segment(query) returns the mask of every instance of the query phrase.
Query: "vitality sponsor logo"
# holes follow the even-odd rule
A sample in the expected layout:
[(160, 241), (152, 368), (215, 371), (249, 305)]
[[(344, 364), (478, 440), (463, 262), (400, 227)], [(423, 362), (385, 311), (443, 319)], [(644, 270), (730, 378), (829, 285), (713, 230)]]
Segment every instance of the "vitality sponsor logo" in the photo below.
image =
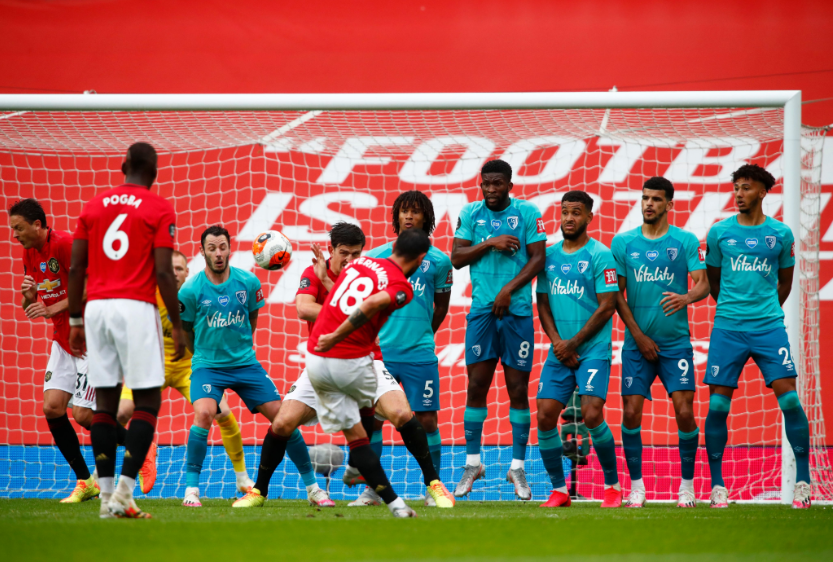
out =
[(584, 294), (584, 286), (579, 285), (578, 280), (568, 281), (562, 284), (562, 280), (557, 276), (550, 285), (550, 292), (554, 295), (576, 295), (576, 299), (581, 299)]
[(419, 278), (412, 278), (409, 280), (411, 285), (415, 296), (420, 296), (420, 297), (424, 296), (425, 288), (425, 284), (420, 282)]
[(761, 259), (755, 256), (751, 262), (748, 260), (746, 255), (743, 254), (736, 258), (730, 258), (732, 271), (753, 272), (760, 272), (765, 273), (764, 277), (768, 276), (772, 270), (772, 266), (768, 263), (768, 259), (766, 258)]
[(233, 313), (229, 312), (224, 314), (219, 311), (215, 312), (207, 317), (207, 323), (209, 328), (220, 328), (238, 326), (244, 326), (248, 317), (239, 310)]
[(665, 282), (670, 285), (674, 281), (675, 274), (668, 271), (668, 266), (663, 269), (655, 267), (653, 273), (648, 266), (641, 265), (639, 269), (634, 271), (634, 274), (637, 282)]

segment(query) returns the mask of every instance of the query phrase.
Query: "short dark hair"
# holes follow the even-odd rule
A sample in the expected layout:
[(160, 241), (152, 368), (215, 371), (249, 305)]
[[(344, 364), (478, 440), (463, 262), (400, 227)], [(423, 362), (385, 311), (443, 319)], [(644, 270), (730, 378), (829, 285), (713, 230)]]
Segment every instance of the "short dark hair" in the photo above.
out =
[(204, 247), (205, 241), (208, 235), (216, 236), (225, 236), (227, 239), (227, 241), (230, 245), (230, 237), (229, 233), (223, 226), (218, 224), (219, 225), (213, 225), (205, 229), (201, 235), (201, 247), (205, 248)]
[(186, 255), (182, 252), (178, 250), (173, 250), (173, 255), (174, 257), (178, 256), (182, 258), (186, 261), (186, 265), (187, 265), (188, 259)]
[(413, 259), (426, 252), (430, 249), (430, 241), (428, 235), (425, 231), (416, 229), (410, 229), (399, 234), (394, 245), (393, 254), (404, 257), (409, 259)]
[(495, 159), (486, 162), (481, 169), (481, 178), (484, 174), (493, 173), (499, 173), (505, 176), (507, 181), (511, 181), (512, 177), (512, 169), (509, 163), (499, 159)]
[(650, 177), (643, 185), (643, 190), (646, 189), (664, 191), (666, 199), (669, 201), (673, 200), (674, 194), (674, 186), (670, 181), (663, 177)]
[(423, 229), (429, 236), (433, 231), (435, 227), (435, 217), (432, 201), (423, 193), (416, 190), (412, 190), (401, 193), (394, 202), (392, 212), (392, 224), (394, 232), (398, 235), (400, 233), (399, 214), (402, 208), (412, 208), (422, 212), (424, 216)]
[(776, 181), (773, 175), (764, 168), (756, 164), (746, 164), (737, 169), (731, 176), (732, 183), (736, 183), (739, 179), (748, 179), (753, 181), (757, 181), (763, 184), (767, 192), (774, 186)]
[(129, 171), (131, 172), (155, 177), (157, 171), (158, 159), (156, 151), (153, 146), (148, 143), (142, 142), (136, 142), (129, 147), (127, 154), (129, 157)]
[(366, 237), (360, 227), (347, 222), (342, 221), (335, 224), (329, 232), (331, 243), (334, 249), (340, 245), (352, 246), (359, 245), (363, 248), (366, 242)]
[(42, 228), (47, 228), (47, 221), (45, 211), (39, 202), (33, 198), (29, 198), (16, 201), (9, 209), (9, 216), (16, 215), (20, 216), (32, 225), (35, 220), (40, 220)]
[(585, 191), (572, 190), (564, 194), (561, 203), (573, 202), (582, 203), (588, 212), (592, 212), (594, 201)]

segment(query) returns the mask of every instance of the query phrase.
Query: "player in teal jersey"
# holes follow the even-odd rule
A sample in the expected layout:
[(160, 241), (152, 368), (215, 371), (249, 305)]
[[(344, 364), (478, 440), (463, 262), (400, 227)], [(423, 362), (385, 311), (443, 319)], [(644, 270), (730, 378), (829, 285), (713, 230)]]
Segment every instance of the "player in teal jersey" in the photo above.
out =
[(763, 213), (762, 202), (775, 183), (774, 177), (758, 165), (744, 165), (732, 174), (736, 201), (739, 213), (714, 225), (708, 233), (706, 265), (712, 296), (717, 303), (704, 381), (710, 388), (709, 409), (705, 425), (705, 439), (712, 484), (711, 507), (728, 508), (728, 493), (722, 475), (722, 457), (728, 438), (727, 420), (733, 394), (744, 366), (751, 356), (761, 370), (767, 387), (772, 388), (783, 414), (785, 432), (794, 453), (797, 466), (793, 508), (809, 508), (811, 504), (811, 484), (809, 468), (809, 424), (796, 392), (796, 373), (781, 307), (791, 293), (795, 261), (794, 237), (789, 227)]
[(562, 461), (562, 445), (557, 426), (558, 417), (578, 385), (582, 417), (591, 434), (593, 446), (604, 473), (605, 488), (602, 508), (619, 507), (622, 501), (613, 436), (604, 419), (604, 411), (610, 373), (612, 324), (618, 290), (616, 263), (609, 249), (588, 235), (586, 230), (593, 217), (593, 199), (583, 191), (570, 191), (563, 196), (561, 203), (561, 229), (564, 240), (547, 248), (545, 267), (538, 277), (537, 289), (537, 308), (542, 327), (552, 344), (541, 374), (537, 397), (537, 412), (539, 447), (543, 462), (554, 487), (550, 497), (541, 507), (568, 507), (571, 502), (565, 483)]
[(464, 418), (467, 458), (461, 479), (455, 491), (456, 497), (463, 497), (471, 491), (474, 481), (486, 475), (480, 459), (480, 448), (483, 425), (487, 415), (487, 395), (499, 359), (503, 365), (507, 390), (510, 400), (510, 418), (513, 440), (513, 456), (507, 480), (513, 483), (516, 495), (523, 500), (531, 500), (531, 491), (525, 478), (524, 463), (530, 428), (528, 387), (534, 349), (531, 281), (544, 265), (546, 246), (546, 233), (540, 212), (534, 204), (510, 196), (512, 171), (511, 166), (502, 160), (491, 160), (481, 168), (481, 188), (483, 200), (468, 204), (462, 209), (455, 234), (451, 260), (455, 269), (470, 266), (472, 289), (472, 304), (467, 318), (466, 341), (466, 360), (468, 376), (467, 400)]
[[(641, 424), (644, 399), (651, 400), (651, 386), (658, 375), (673, 402), (678, 429), (682, 479), (679, 491), (678, 507), (696, 507), (693, 480), (699, 433), (693, 411), (695, 387), (692, 349), (686, 306), (709, 296), (709, 286), (705, 270), (705, 255), (695, 235), (668, 224), (668, 212), (674, 208), (674, 185), (663, 177), (652, 177), (644, 183), (642, 198), (643, 225), (614, 237), (611, 249), (616, 260), (620, 292), (617, 305), (619, 314), (626, 326), (625, 341), (622, 353), (622, 393), (624, 409), (622, 431), (623, 448), (631, 480), (631, 490), (625, 506), (637, 508), (644, 506), (646, 493), (642, 477), (642, 451)], [(696, 285), (688, 291), (689, 274)]]
[[(450, 258), (432, 245), (420, 267), (409, 279), (414, 291), (413, 301), (392, 314), (380, 332), (380, 341), (385, 367), (404, 388), (408, 401), (426, 432), (434, 466), (439, 475), (441, 466), (441, 439), (438, 427), (439, 393), (439, 373), (435, 347), (434, 335), (443, 323), (448, 312), (453, 276)], [(395, 234), (414, 228), (423, 230), (430, 236), (435, 227), (434, 209), (431, 201), (424, 193), (414, 190), (401, 193), (396, 199), (392, 209), (392, 226)], [(388, 258), (393, 252), (393, 241), (367, 251), (367, 257)], [(426, 493), (426, 500), (429, 504), (434, 500)], [(381, 433), (381, 422), (375, 430)]]
[[(279, 392), (257, 359), (253, 346), (253, 334), (257, 326), (258, 311), (266, 304), (260, 282), (253, 273), (229, 266), (229, 232), (221, 226), (211, 226), (201, 235), (201, 252), (207, 265), (204, 270), (185, 282), (179, 292), (179, 307), (188, 346), (192, 352), (191, 397), (195, 413), (194, 424), (190, 429), (186, 460), (186, 486), (184, 506), (200, 507), (199, 480), (207, 450), (208, 434), (226, 389), (234, 389), (252, 413), (259, 412), (271, 421), (277, 416), (281, 405)], [(306, 482), (313, 471), (306, 445), (301, 438), (292, 440), (289, 454)], [(318, 490), (317, 483), (307, 487), (308, 495)]]

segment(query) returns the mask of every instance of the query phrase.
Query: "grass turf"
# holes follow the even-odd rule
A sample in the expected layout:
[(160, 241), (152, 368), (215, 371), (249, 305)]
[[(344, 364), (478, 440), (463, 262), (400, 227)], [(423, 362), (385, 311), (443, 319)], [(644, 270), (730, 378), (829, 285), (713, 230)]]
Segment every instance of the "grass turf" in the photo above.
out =
[(714, 558), (760, 562), (805, 556), (810, 560), (833, 559), (833, 508), (817, 506), (809, 510), (794, 510), (784, 506), (733, 505), (727, 510), (713, 510), (701, 503), (697, 509), (678, 509), (668, 504), (655, 504), (639, 510), (627, 509), (601, 510), (597, 504), (575, 504), (567, 509), (539, 509), (537, 503), (505, 502), (459, 502), (453, 510), (439, 510), (412, 503), (420, 515), (416, 520), (394, 520), (384, 507), (352, 508), (340, 501), (335, 509), (312, 509), (304, 501), (272, 500), (262, 509), (232, 510), (230, 500), (205, 500), (202, 509), (180, 507), (178, 500), (140, 500), (140, 505), (155, 517), (149, 521), (103, 520), (98, 519), (99, 500), (73, 505), (60, 504), (56, 500), (16, 499), (0, 501), (0, 536), (4, 560), (98, 560), (116, 557), (121, 560), (349, 560), (423, 561), (427, 559), (488, 560), (550, 560), (560, 558), (589, 562), (612, 560), (700, 560)]

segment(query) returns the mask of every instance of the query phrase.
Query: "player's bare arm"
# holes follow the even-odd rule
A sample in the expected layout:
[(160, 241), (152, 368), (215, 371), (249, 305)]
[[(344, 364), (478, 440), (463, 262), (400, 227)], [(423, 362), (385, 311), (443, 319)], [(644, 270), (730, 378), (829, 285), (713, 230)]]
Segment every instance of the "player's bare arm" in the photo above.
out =
[(175, 347), (175, 352), (171, 359), (174, 362), (181, 360), (184, 356), (185, 352), (184, 336), (179, 311), (178, 289), (177, 280), (173, 270), (172, 260), (173, 252), (172, 248), (159, 247), (154, 249), (154, 256), (158, 289), (168, 311), (168, 315), (172, 325), (172, 337)]
[(707, 276), (709, 283), (709, 291), (716, 304), (717, 303), (720, 291), (721, 269), (720, 267), (707, 266)]
[(789, 296), (792, 286), (793, 280), (794, 266), (787, 268), (782, 268), (778, 270), (778, 278), (777, 291), (780, 305), (782, 306)]
[(259, 309), (254, 311), (250, 312), (249, 317), (251, 328), (252, 335), (253, 335), (257, 327)]
[(702, 270), (690, 271), (690, 275), (694, 283), (694, 287), (685, 294), (679, 294), (671, 292), (663, 292), (664, 298), (659, 302), (667, 317), (683, 309), (688, 305), (699, 301), (707, 297), (710, 291), (709, 282), (707, 276), (706, 271)]
[(316, 351), (325, 352), (344, 339), (357, 329), (366, 323), (378, 313), (388, 307), (393, 302), (390, 295), (387, 291), (382, 291), (366, 299), (334, 332), (320, 336), (318, 340)]
[(478, 260), (490, 251), (509, 251), (514, 252), (520, 249), (520, 241), (517, 237), (509, 235), (500, 235), (500, 236), (489, 238), (478, 244), (472, 246), (471, 241), (462, 239), (454, 238), (452, 252), (450, 256), (453, 268), (458, 269), (470, 265)]
[[(86, 273), (88, 262), (88, 240), (76, 239), (73, 243), (72, 248), (71, 263), (68, 275), (68, 283), (67, 300), (71, 326), (69, 340), (71, 352), (76, 356), (81, 357), (85, 355), (85, 335), (82, 316), (83, 300), (84, 296)], [(76, 322), (79, 325), (71, 325)]]
[(565, 353), (571, 351), (575, 351), (581, 344), (594, 335), (608, 322), (615, 312), (617, 304), (618, 291), (598, 294), (598, 307), (578, 333), (572, 338), (568, 340), (561, 340), (558, 344), (554, 344), (554, 352), (558, 358), (560, 353)]
[(182, 321), (182, 329), (184, 334), (184, 338), (185, 344), (187, 348), (192, 354), (195, 352), (194, 347), (194, 341), (195, 335), (194, 330), (194, 326), (192, 322)]
[(451, 294), (449, 291), (444, 293), (434, 293), (434, 311), (432, 319), (432, 330), (435, 334), (439, 329), (448, 314)]
[(657, 344), (640, 329), (627, 302), (625, 292), (626, 294), (627, 281), (626, 277), (619, 277), (618, 281), (620, 290), (617, 295), (616, 309), (620, 317), (630, 332), (640, 352), (649, 361), (653, 362), (657, 361), (660, 350)]
[(495, 298), (492, 311), (498, 318), (502, 318), (504, 313), (509, 309), (511, 302), (511, 296), (513, 292), (528, 283), (544, 268), (546, 257), (546, 242), (542, 240), (527, 245), (527, 251), (529, 258), (527, 262), (517, 275), (504, 286)]
[(315, 322), (321, 310), (322, 305), (317, 303), (315, 295), (304, 294), (297, 295), (295, 300), (296, 312), (299, 319), (309, 322)]
[[(537, 293), (537, 306), (538, 314), (543, 330), (553, 345), (562, 341), (557, 329), (549, 302), (549, 293)], [(579, 357), (575, 350), (571, 352), (562, 354), (561, 356), (555, 355), (563, 364), (569, 368), (577, 368), (579, 365)]]

